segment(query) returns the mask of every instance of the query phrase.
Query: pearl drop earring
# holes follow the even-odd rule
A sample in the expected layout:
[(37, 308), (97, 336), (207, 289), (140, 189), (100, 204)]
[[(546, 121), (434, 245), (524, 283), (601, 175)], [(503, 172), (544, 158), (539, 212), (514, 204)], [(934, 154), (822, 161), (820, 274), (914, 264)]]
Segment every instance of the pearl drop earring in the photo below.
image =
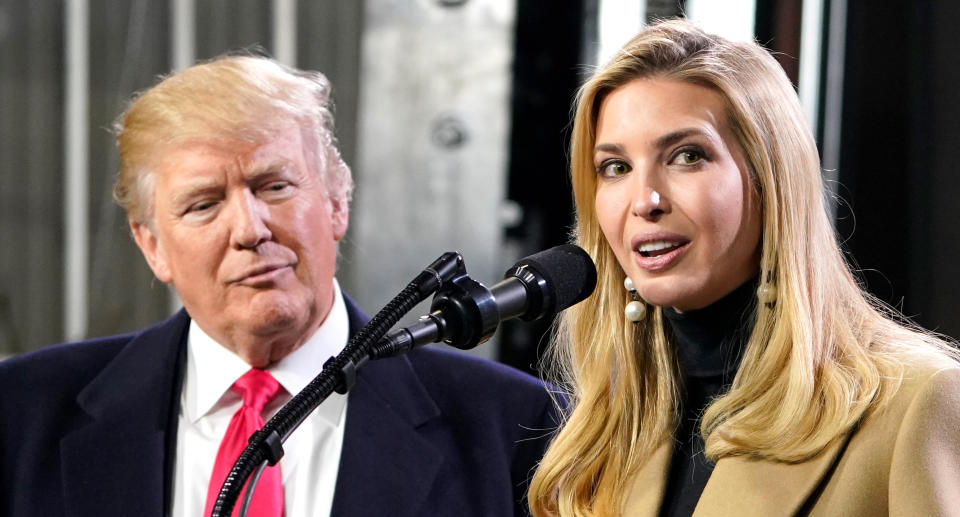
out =
[(773, 272), (769, 271), (766, 276), (765, 281), (761, 283), (757, 290), (757, 297), (759, 302), (770, 308), (776, 303), (778, 297), (778, 293)]
[(777, 301), (777, 292), (776, 288), (771, 284), (765, 283), (758, 287), (757, 294), (758, 299), (761, 303), (770, 305)]
[(645, 317), (646, 311), (646, 305), (640, 300), (633, 282), (629, 277), (625, 277), (624, 282), (625, 289), (630, 293), (633, 300), (626, 305), (625, 310), (625, 317), (630, 321), (635, 323), (640, 321)]

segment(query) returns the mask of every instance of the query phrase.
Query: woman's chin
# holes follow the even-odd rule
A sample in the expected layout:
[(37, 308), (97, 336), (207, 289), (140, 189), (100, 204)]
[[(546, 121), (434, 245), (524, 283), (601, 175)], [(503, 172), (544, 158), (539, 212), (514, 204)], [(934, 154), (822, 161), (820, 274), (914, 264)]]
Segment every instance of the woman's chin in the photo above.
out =
[(640, 297), (648, 304), (659, 307), (670, 307), (682, 312), (689, 310), (694, 310), (700, 307), (702, 300), (700, 300), (699, 292), (689, 293), (671, 286), (666, 286), (662, 288), (650, 286), (651, 288), (640, 290)]
[(638, 294), (646, 303), (660, 307), (671, 307), (683, 302), (686, 297), (676, 289), (676, 282), (665, 282), (657, 279), (645, 283), (638, 288)]

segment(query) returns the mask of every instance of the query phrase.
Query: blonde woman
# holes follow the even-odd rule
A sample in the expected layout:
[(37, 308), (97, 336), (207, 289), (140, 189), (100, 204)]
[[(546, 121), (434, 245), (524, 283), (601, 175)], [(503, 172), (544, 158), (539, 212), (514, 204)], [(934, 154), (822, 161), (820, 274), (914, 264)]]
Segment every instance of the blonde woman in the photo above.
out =
[(528, 500), (535, 516), (570, 515), (960, 515), (960, 366), (951, 344), (906, 322), (863, 292), (845, 262), (826, 211), (818, 153), (790, 82), (770, 55), (756, 44), (732, 42), (703, 32), (687, 22), (673, 20), (649, 26), (588, 80), (579, 92), (572, 139), (571, 172), (577, 211), (576, 241), (594, 257), (600, 276), (595, 294), (563, 315), (553, 348), (559, 379), (571, 391), (572, 410), (534, 476)]

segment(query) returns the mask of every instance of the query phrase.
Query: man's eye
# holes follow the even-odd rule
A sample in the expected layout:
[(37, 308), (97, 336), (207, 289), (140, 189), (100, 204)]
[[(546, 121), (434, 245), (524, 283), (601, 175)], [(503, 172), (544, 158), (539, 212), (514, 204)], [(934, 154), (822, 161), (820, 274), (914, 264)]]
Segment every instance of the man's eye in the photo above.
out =
[(201, 202), (193, 205), (188, 208), (188, 212), (202, 212), (210, 209), (216, 204), (213, 202)]
[(617, 160), (612, 160), (602, 163), (597, 169), (597, 174), (606, 177), (616, 177), (621, 176), (629, 172), (630, 170), (629, 166), (624, 162)]
[(261, 187), (261, 191), (268, 193), (274, 193), (283, 192), (290, 188), (290, 183), (286, 182), (272, 182)]

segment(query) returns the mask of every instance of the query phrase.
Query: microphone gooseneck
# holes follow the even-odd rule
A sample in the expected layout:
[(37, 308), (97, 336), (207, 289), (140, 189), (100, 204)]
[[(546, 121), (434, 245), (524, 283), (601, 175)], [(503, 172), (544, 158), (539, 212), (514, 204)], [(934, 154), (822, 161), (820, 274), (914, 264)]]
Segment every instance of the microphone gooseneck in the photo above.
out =
[(530, 321), (558, 312), (584, 299), (592, 293), (596, 284), (596, 269), (589, 255), (576, 245), (567, 244), (545, 250), (520, 260), (506, 271), (504, 280), (488, 288), (464, 275), (455, 277), (436, 293), (430, 312), (413, 325), (390, 332), (370, 349), (370, 359), (399, 355), (422, 345), (442, 341), (457, 348), (470, 349), (489, 339), (501, 321), (515, 318)]

